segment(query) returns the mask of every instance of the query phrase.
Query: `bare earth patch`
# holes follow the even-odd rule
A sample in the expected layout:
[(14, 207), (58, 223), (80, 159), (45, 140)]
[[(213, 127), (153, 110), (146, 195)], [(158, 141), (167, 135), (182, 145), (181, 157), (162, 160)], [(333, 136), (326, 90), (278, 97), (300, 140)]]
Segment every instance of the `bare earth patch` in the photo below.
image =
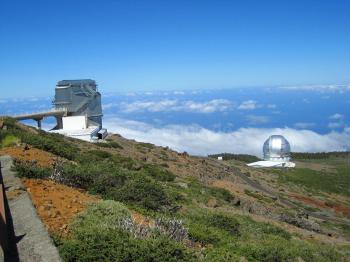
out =
[(53, 164), (57, 156), (45, 151), (31, 147), (25, 146), (18, 146), (14, 147), (8, 147), (0, 149), (0, 156), (3, 155), (9, 155), (15, 159), (22, 161), (35, 161), (37, 165), (38, 165), (42, 167), (52, 167)]
[(76, 189), (47, 180), (33, 179), (22, 179), (22, 182), (25, 186), (32, 199), (32, 201), (37, 210), (39, 216), (51, 233), (66, 234), (68, 231), (68, 225), (76, 215), (84, 211), (86, 207), (89, 203), (98, 201), (100, 199), (95, 196), (92, 196), (80, 190)]
[(292, 197), (301, 201), (305, 203), (313, 206), (319, 208), (330, 209), (334, 211), (339, 214), (341, 214), (348, 218), (350, 218), (350, 208), (347, 207), (337, 203), (328, 203), (324, 201), (319, 200), (304, 196), (295, 194), (291, 194)]

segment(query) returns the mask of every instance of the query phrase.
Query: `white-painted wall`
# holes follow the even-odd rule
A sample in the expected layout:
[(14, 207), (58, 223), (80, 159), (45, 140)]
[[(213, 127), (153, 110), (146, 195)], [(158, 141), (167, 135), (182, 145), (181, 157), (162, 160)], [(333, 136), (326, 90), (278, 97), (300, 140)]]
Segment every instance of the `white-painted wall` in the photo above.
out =
[(87, 121), (86, 116), (70, 116), (68, 117), (64, 117), (62, 118), (63, 126), (63, 130), (82, 130), (87, 128)]

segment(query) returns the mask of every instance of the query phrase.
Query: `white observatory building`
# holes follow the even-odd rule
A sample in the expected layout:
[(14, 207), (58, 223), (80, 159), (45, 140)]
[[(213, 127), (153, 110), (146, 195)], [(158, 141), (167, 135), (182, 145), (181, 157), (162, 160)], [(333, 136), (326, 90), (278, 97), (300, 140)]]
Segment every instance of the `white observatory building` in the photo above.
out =
[(57, 124), (50, 132), (58, 133), (64, 135), (75, 138), (91, 142), (103, 139), (107, 136), (107, 130), (102, 127), (102, 116), (101, 95), (98, 91), (96, 81), (89, 79), (80, 79), (78, 80), (63, 80), (58, 82), (55, 89), (55, 95), (53, 103), (54, 108), (48, 111), (15, 116), (14, 118), (18, 120), (33, 119), (38, 122), (38, 128), (41, 129), (41, 121), (46, 117), (55, 117)]
[(248, 164), (248, 166), (255, 167), (295, 167), (295, 163), (290, 162), (291, 158), (291, 148), (289, 143), (286, 138), (281, 135), (272, 135), (264, 142), (263, 147), (263, 161), (260, 161)]

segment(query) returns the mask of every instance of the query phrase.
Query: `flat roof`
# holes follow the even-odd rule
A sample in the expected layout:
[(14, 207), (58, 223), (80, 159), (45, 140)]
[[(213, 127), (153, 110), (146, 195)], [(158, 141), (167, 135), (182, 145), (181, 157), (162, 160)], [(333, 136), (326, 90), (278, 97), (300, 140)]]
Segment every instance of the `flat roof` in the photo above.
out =
[(64, 80), (58, 81), (57, 86), (61, 86), (78, 85), (85, 84), (92, 85), (96, 86), (96, 81), (91, 79), (77, 79), (75, 80)]

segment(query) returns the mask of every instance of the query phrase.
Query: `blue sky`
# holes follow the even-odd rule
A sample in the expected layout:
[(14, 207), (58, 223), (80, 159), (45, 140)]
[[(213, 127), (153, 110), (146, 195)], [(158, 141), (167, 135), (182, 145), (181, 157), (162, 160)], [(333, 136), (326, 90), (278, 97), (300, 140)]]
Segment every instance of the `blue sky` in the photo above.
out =
[(323, 84), (346, 84), (350, 82), (350, 1), (317, 1), (205, 1), (150, 1), (19, 1), (13, 0), (0, 2), (0, 61), (1, 97), (52, 96), (54, 86), (57, 81), (63, 79), (89, 78), (96, 79), (105, 92), (121, 92), (143, 90), (186, 90), (230, 87)]

